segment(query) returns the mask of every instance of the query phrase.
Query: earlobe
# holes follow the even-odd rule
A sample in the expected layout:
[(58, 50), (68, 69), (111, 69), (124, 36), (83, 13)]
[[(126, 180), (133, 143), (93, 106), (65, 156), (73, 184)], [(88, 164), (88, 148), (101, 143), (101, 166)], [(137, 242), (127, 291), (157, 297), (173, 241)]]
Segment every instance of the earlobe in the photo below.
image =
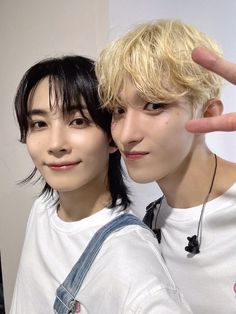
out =
[(224, 107), (222, 101), (219, 99), (210, 99), (207, 103), (204, 110), (203, 116), (207, 118), (211, 117), (220, 116), (223, 112)]
[(111, 154), (115, 153), (118, 149), (117, 147), (111, 146), (110, 145), (109, 152)]
[(114, 139), (111, 139), (109, 145), (109, 153), (111, 154), (117, 151), (118, 149), (116, 145), (113, 140)]

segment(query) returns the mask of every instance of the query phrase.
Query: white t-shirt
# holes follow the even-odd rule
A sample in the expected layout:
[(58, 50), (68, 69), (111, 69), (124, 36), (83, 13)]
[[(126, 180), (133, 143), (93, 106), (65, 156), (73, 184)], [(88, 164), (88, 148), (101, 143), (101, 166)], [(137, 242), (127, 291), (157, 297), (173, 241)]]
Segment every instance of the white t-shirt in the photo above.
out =
[[(158, 243), (150, 231), (138, 226), (129, 226), (109, 236), (103, 245), (84, 281), (77, 297), (81, 305), (81, 313), (100, 314), (128, 314), (135, 313), (152, 314), (189, 313), (187, 306), (176, 288), (164, 264), (159, 251)], [(62, 283), (83, 252), (89, 241), (98, 229), (121, 213), (118, 209), (114, 210), (106, 208), (86, 218), (76, 222), (64, 222), (58, 216), (55, 208), (50, 201), (45, 202), (40, 197), (33, 206), (29, 219), (12, 302), (10, 314), (52, 314), (56, 288)]]
[(191, 208), (184, 209), (180, 208), (171, 208), (163, 198), (163, 200), (157, 221), (157, 225), (161, 230), (162, 237), (161, 242), (161, 249), (168, 268), (175, 282), (189, 304), (194, 314), (236, 314), (236, 182), (226, 193), (215, 199), (207, 203), (204, 212), (202, 223), (202, 240), (200, 248), (200, 253), (194, 256), (185, 251), (185, 247), (188, 243), (187, 237), (196, 234), (202, 205)]

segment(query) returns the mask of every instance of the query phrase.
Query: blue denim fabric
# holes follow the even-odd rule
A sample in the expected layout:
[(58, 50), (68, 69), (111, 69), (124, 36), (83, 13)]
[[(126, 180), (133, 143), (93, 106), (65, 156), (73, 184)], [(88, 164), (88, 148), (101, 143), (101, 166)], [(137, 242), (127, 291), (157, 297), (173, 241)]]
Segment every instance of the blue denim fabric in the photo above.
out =
[(56, 298), (54, 304), (54, 309), (55, 313), (62, 314), (67, 314), (75, 312), (76, 305), (76, 301), (75, 299), (82, 285), (84, 279), (101, 248), (103, 243), (110, 234), (126, 226), (131, 225), (139, 225), (149, 230), (149, 227), (142, 222), (138, 218), (131, 214), (124, 213), (111, 221), (98, 230), (94, 235), (81, 256), (63, 283), (58, 288), (56, 292)]

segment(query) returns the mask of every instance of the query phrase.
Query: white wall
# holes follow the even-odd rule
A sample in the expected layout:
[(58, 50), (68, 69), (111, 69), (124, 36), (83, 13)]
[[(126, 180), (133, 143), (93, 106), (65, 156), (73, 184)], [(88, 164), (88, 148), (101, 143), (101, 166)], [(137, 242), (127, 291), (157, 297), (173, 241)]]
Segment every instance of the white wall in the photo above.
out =
[[(152, 20), (163, 18), (175, 18), (194, 25), (209, 35), (216, 40), (223, 50), (226, 57), (236, 63), (236, 42), (235, 38), (236, 32), (236, 21), (235, 17), (236, 7), (236, 2), (231, 0), (200, 0), (196, 1), (186, 0), (117, 0), (109, 0), (109, 12), (110, 24), (109, 28), (110, 40), (114, 39), (137, 24)], [(229, 133), (217, 132), (207, 135), (207, 140), (209, 147), (223, 157), (236, 162), (236, 132)], [(135, 202), (134, 208), (141, 217), (145, 210), (145, 206), (151, 201), (155, 199), (160, 195), (160, 191), (155, 183), (145, 185), (132, 183), (133, 194)], [(236, 101), (236, 88), (228, 83), (223, 90), (222, 96), (225, 106), (225, 112), (235, 111)]]
[(74, 53), (96, 58), (98, 52), (108, 39), (108, 5), (107, 0), (40, 0), (23, 0), (19, 1), (9, 0), (0, 0), (0, 34), (1, 42), (0, 59), (1, 64), (0, 79), (1, 98), (0, 115), (0, 123), (1, 127), (0, 138), (1, 147), (0, 155), (0, 245), (3, 271), (6, 308), (8, 310), (20, 254), (27, 217), (33, 200), (36, 195), (38, 188), (33, 189), (31, 185), (24, 187), (17, 187), (16, 182), (28, 175), (32, 168), (32, 163), (27, 154), (23, 144), (18, 143), (19, 133), (13, 115), (13, 98), (20, 79), (29, 66), (43, 58), (51, 56), (58, 56), (62, 54)]

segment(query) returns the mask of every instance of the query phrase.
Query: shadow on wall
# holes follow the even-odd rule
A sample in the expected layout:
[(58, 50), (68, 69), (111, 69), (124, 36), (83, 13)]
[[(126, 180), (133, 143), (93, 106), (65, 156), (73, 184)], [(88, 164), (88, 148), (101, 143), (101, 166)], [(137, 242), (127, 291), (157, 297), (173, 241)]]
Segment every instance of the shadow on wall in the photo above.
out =
[(0, 257), (0, 314), (5, 314), (4, 300), (3, 291), (3, 284), (2, 275), (1, 260), (1, 254)]

